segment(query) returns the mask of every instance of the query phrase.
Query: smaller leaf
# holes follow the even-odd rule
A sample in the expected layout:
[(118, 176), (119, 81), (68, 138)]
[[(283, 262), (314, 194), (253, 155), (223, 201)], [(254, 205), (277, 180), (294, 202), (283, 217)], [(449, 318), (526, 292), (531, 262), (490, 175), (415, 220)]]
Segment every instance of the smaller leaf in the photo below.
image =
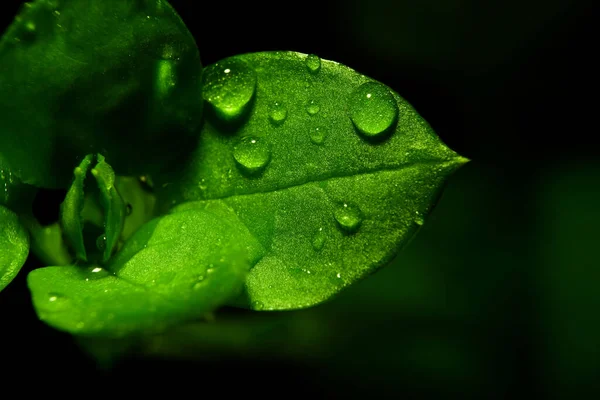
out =
[(246, 251), (244, 229), (236, 218), (226, 218), (205, 210), (194, 209), (175, 213), (154, 219), (140, 228), (110, 262), (106, 269), (95, 266), (84, 269), (72, 266), (43, 268), (32, 271), (28, 277), (28, 284), (32, 293), (33, 303), (39, 318), (55, 328), (74, 334), (88, 336), (121, 337), (137, 334), (159, 332), (170, 326), (199, 317), (229, 301), (239, 294), (251, 262)]
[(91, 171), (97, 182), (100, 193), (100, 203), (104, 210), (104, 220), (105, 233), (102, 239), (103, 241), (103, 262), (107, 262), (117, 244), (123, 228), (126, 210), (124, 202), (115, 187), (115, 175), (113, 170), (102, 155), (97, 154), (98, 163)]
[(17, 215), (5, 207), (0, 205), (0, 291), (4, 289), (13, 279), (17, 274), (25, 262), (29, 252), (29, 235), (19, 220)]
[(64, 233), (73, 247), (77, 258), (82, 260), (87, 261), (87, 256), (84, 242), (82, 213), (84, 205), (84, 181), (93, 161), (93, 155), (87, 155), (74, 170), (75, 177), (60, 208), (60, 221)]

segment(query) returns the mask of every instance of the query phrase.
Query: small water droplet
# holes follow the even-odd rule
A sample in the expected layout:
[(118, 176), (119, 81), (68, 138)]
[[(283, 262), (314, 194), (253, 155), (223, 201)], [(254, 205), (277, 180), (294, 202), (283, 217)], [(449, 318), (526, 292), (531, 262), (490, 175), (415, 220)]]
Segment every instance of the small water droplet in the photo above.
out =
[(417, 211), (414, 213), (416, 214), (415, 223), (420, 226), (422, 226), (424, 223), (424, 219), (423, 215), (422, 215)]
[(49, 305), (52, 309), (52, 310), (57, 311), (61, 310), (69, 306), (69, 299), (65, 296), (63, 294), (54, 292), (49, 292), (47, 298)]
[(314, 236), (312, 242), (312, 246), (315, 251), (321, 251), (323, 248), (326, 241), (326, 235), (323, 231), (323, 228), (320, 228)]
[(360, 208), (357, 206), (352, 204), (344, 203), (334, 211), (334, 216), (338, 224), (341, 229), (348, 233), (355, 233), (359, 228), (362, 222), (362, 214)]
[(252, 304), (252, 308), (255, 310), (263, 310), (264, 308), (264, 303), (263, 303), (259, 301), (254, 301)]
[(306, 105), (306, 110), (309, 115), (313, 115), (317, 114), (320, 110), (320, 105), (314, 100), (310, 100)]
[(274, 101), (269, 107), (269, 120), (275, 125), (280, 125), (286, 120), (287, 116), (287, 109), (284, 103), (280, 101)]
[(234, 147), (233, 156), (239, 167), (244, 171), (252, 174), (263, 170), (269, 163), (271, 159), (271, 149), (269, 144), (264, 139), (256, 137), (252, 137), (248, 136), (241, 139)]
[(311, 54), (307, 56), (305, 61), (308, 71), (314, 74), (318, 73), (320, 71), (321, 67), (321, 58), (314, 54)]
[(348, 104), (348, 108), (351, 119), (357, 130), (366, 137), (379, 137), (388, 132), (397, 122), (399, 112), (397, 103), (393, 95), (386, 87), (381, 84), (373, 82), (367, 82), (358, 87), (351, 95)]
[(255, 93), (257, 80), (255, 71), (243, 62), (239, 60), (231, 59), (211, 65), (204, 70), (203, 75), (203, 96), (205, 100), (213, 106), (218, 116), (227, 121), (233, 120), (237, 119), (243, 115)]
[(132, 211), (132, 206), (131, 204), (127, 204), (126, 207), (126, 214), (127, 216), (131, 215)]
[(323, 144), (324, 141), (326, 137), (326, 133), (325, 128), (321, 127), (316, 127), (310, 131), (310, 138), (311, 142), (318, 145)]
[(99, 236), (98, 237), (96, 240), (96, 246), (98, 250), (103, 251), (105, 250), (106, 246), (107, 239), (105, 234), (103, 234)]
[(97, 266), (86, 267), (86, 281), (102, 279), (112, 274), (107, 270), (101, 267)]

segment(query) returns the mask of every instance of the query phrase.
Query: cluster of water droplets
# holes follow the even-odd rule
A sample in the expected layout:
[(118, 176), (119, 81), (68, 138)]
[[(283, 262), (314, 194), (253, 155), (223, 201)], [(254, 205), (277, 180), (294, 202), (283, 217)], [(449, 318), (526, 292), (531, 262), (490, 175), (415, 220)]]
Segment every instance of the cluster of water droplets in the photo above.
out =
[[(251, 105), (256, 94), (257, 82), (257, 73), (242, 60), (230, 59), (207, 68), (203, 76), (204, 85), (203, 90), (205, 100), (210, 104), (219, 118), (225, 121), (239, 120), (246, 112)], [(357, 133), (367, 139), (384, 139), (394, 131), (399, 117), (399, 108), (394, 95), (382, 84), (372, 81), (361, 84), (353, 90), (347, 99), (345, 108)], [(262, 173), (272, 160), (271, 146), (266, 137), (246, 136), (238, 140), (233, 147), (233, 157), (240, 171), (246, 175), (256, 175)], [(355, 234), (359, 229), (363, 220), (363, 213), (357, 205), (350, 203), (343, 203), (332, 212), (337, 226), (344, 234)], [(290, 116), (287, 103), (280, 99), (273, 99), (268, 105), (267, 114), (270, 124), (275, 128), (281, 127)], [(313, 145), (323, 145), (329, 133), (326, 125), (322, 124), (308, 129), (308, 135)], [(304, 60), (306, 70), (309, 75), (315, 77), (322, 73), (323, 67), (322, 60), (314, 54), (308, 54)], [(317, 98), (309, 98), (304, 105), (307, 118), (314, 119), (321, 111), (321, 104)], [(311, 240), (313, 249), (318, 252), (322, 250), (327, 238), (322, 227)], [(423, 220), (421, 216), (414, 220), (420, 225)]]

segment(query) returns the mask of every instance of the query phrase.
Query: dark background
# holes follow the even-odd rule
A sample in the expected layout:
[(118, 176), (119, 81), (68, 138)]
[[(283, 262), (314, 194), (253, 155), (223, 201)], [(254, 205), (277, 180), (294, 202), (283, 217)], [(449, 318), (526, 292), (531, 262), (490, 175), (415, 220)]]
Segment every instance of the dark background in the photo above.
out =
[[(600, 190), (600, 159), (594, 142), (596, 106), (594, 16), (590, 2), (561, 0), (439, 0), (399, 1), (383, 0), (268, 2), (237, 3), (172, 0), (172, 4), (195, 36), (204, 66), (231, 55), (268, 50), (296, 50), (343, 63), (390, 86), (413, 105), (452, 149), (473, 160), (454, 176), (434, 213), (417, 237), (393, 264), (329, 303), (310, 310), (257, 316), (228, 309), (214, 333), (183, 330), (146, 348), (152, 359), (128, 359), (102, 371), (70, 338), (37, 321), (25, 286), (26, 271), (40, 266), (32, 259), (13, 283), (0, 294), (0, 367), (25, 377), (53, 377), (60, 393), (61, 381), (103, 382), (98, 389), (125, 382), (137, 391), (156, 385), (189, 390), (199, 396), (212, 389), (224, 393), (251, 392), (264, 396), (308, 395), (318, 397), (452, 396), (501, 399), (523, 396), (565, 398), (597, 389), (596, 377), (600, 375), (599, 264), (597, 260)], [(21, 2), (3, 3), (1, 27), (7, 27)]]

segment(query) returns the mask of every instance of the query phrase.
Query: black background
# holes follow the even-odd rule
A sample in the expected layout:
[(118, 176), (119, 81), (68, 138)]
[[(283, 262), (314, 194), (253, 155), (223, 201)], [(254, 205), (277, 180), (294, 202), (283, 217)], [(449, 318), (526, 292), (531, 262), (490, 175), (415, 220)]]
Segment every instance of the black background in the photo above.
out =
[[(530, 187), (544, 170), (564, 162), (597, 163), (598, 147), (594, 145), (596, 112), (595, 58), (597, 43), (594, 37), (595, 18), (589, 1), (468, 1), (464, 0), (396, 2), (386, 0), (263, 2), (216, 2), (173, 0), (172, 4), (196, 38), (203, 64), (208, 65), (228, 56), (256, 51), (289, 50), (317, 54), (323, 58), (338, 61), (386, 84), (406, 98), (433, 127), (445, 143), (461, 154), (473, 160), (469, 167), (493, 170), (503, 189), (511, 192), (509, 208), (525, 220), (531, 198)], [(392, 393), (367, 384), (359, 385), (360, 377), (344, 377), (332, 382), (314, 365), (282, 360), (241, 360), (230, 355), (220, 360), (190, 362), (129, 360), (110, 371), (99, 371), (69, 338), (36, 320), (25, 284), (25, 273), (21, 273), (13, 283), (0, 294), (0, 368), (18, 376), (33, 378), (51, 377), (56, 384), (48, 390), (60, 393), (76, 379), (99, 390), (120, 382), (130, 384), (135, 392), (155, 385), (189, 390), (195, 397), (211, 390), (233, 393), (252, 392), (280, 397), (296, 394), (335, 398), (355, 395), (416, 394), (398, 387)], [(545, 396), (545, 384), (533, 370), (531, 349), (535, 338), (529, 335), (527, 289), (523, 286), (518, 309), (525, 314), (515, 316), (514, 331), (506, 346), (514, 352), (512, 382), (497, 382), (497, 387), (486, 388), (479, 398), (512, 398), (518, 395)], [(20, 2), (3, 2), (1, 26), (6, 27), (18, 9)], [(515, 236), (527, 236), (527, 226), (515, 227)], [(31, 259), (23, 270), (38, 267)]]

